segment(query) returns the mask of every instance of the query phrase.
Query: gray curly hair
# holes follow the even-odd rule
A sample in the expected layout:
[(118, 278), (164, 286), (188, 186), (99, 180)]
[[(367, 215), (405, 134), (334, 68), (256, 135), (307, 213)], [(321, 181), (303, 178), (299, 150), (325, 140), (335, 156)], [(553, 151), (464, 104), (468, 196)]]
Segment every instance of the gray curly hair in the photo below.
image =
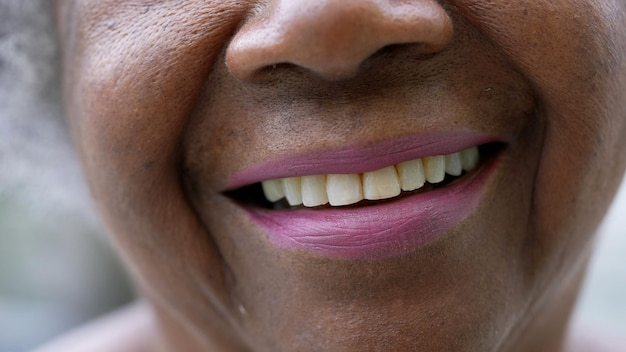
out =
[(28, 202), (30, 206), (40, 206), (47, 202), (64, 205), (78, 211), (84, 207), (85, 192), (76, 161), (62, 117), (60, 78), (52, 14), (52, 0), (0, 0), (0, 196), (19, 192), (19, 198)]
[[(112, 309), (130, 299), (132, 295), (122, 273), (104, 244), (104, 237), (85, 185), (63, 118), (61, 99), (60, 73), (51, 0), (0, 0), (0, 268), (11, 268), (0, 273), (0, 350), (27, 350), (80, 323)], [(110, 290), (100, 290), (104, 281)]]

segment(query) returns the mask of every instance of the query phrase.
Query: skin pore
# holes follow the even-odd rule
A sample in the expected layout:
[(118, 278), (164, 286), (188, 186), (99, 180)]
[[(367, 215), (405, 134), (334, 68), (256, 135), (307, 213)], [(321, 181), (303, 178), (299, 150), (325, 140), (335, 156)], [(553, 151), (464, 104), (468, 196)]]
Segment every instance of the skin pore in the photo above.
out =
[[(166, 351), (327, 351), (331, 350), (516, 351), (562, 351), (569, 316), (593, 246), (593, 233), (609, 205), (626, 167), (626, 64), (626, 3), (621, 0), (529, 0), (525, 1), (445, 0), (244, 1), (56, 0), (57, 20), (63, 62), (66, 112), (91, 190), (112, 238), (154, 316), (145, 329), (151, 348)], [(477, 204), (464, 218), (430, 242), (398, 257), (354, 259), (336, 258), (309, 251), (277, 248), (233, 193), (232, 178), (253, 165), (287, 157), (356, 148), (408, 136), (440, 135), (460, 131), (491, 135), (499, 142)]]

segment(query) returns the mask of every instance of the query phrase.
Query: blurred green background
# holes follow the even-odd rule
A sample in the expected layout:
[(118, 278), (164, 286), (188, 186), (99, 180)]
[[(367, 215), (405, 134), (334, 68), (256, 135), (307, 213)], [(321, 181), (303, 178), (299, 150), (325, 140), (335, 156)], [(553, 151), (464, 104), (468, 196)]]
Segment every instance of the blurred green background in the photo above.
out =
[[(92, 205), (61, 117), (58, 72), (50, 12), (51, 0), (0, 0), (0, 352), (14, 352), (25, 351), (73, 327), (126, 303), (133, 298), (132, 290), (107, 241)], [(616, 203), (601, 230), (599, 246), (576, 315), (577, 323), (626, 334), (626, 202), (626, 187), (622, 187)]]

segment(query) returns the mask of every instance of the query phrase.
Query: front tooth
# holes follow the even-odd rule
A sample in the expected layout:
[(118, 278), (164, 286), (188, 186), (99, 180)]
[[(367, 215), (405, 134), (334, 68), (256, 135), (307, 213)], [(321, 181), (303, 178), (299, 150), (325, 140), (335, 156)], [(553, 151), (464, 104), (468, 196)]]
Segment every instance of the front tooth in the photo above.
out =
[(262, 183), (262, 188), (265, 196), (267, 200), (271, 202), (275, 202), (283, 198), (285, 194), (281, 180), (277, 179), (272, 180), (264, 181)]
[(423, 158), (423, 161), (426, 179), (430, 183), (438, 183), (444, 180), (445, 176), (445, 156), (441, 155), (439, 156), (427, 157)]
[(479, 160), (479, 151), (477, 147), (473, 147), (468, 149), (461, 152), (462, 166), (464, 170), (469, 171), (473, 169), (477, 164)]
[(376, 200), (394, 197), (399, 195), (401, 191), (397, 174), (394, 167), (390, 166), (373, 172), (367, 172), (363, 174), (363, 186), (365, 198), (369, 200)]
[(423, 164), (421, 159), (417, 159), (411, 161), (403, 162), (396, 165), (396, 171), (397, 169), (402, 191), (412, 191), (421, 188), (425, 183), (425, 178)]
[(304, 206), (311, 207), (319, 206), (328, 203), (326, 188), (326, 175), (316, 175), (312, 176), (302, 176), (301, 181), (302, 201)]
[(296, 206), (302, 204), (301, 178), (302, 177), (292, 177), (288, 178), (285, 178), (282, 180), (285, 193), (288, 203), (292, 206)]
[(334, 206), (339, 206), (357, 203), (363, 199), (362, 185), (360, 176), (357, 174), (329, 174), (327, 177), (327, 184), (326, 189), (329, 203)]
[(452, 154), (446, 155), (446, 173), (453, 176), (459, 176), (461, 175), (463, 170), (462, 163), (461, 153), (457, 152)]

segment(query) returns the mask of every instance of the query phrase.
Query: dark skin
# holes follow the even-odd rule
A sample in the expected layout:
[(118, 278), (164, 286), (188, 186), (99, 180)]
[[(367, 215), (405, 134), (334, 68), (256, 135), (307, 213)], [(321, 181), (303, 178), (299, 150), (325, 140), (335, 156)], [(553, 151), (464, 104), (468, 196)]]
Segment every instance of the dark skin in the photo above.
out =
[[(56, 5), (63, 58), (66, 112), (89, 184), (111, 236), (137, 284), (153, 316), (133, 335), (122, 338), (149, 349), (168, 351), (304, 351), (308, 350), (563, 351), (567, 323), (593, 244), (593, 235), (613, 196), (626, 167), (626, 63), (626, 4), (623, 0), (493, 1), (464, 0), (362, 1), (165, 1), (57, 0)], [(275, 248), (227, 194), (229, 178), (250, 165), (295, 151), (302, 153), (341, 148), (344, 144), (385, 140), (408, 133), (436, 133), (455, 126), (505, 137), (508, 142), (479, 207), (438, 240), (401, 257), (382, 260), (338, 260), (313, 253)]]

